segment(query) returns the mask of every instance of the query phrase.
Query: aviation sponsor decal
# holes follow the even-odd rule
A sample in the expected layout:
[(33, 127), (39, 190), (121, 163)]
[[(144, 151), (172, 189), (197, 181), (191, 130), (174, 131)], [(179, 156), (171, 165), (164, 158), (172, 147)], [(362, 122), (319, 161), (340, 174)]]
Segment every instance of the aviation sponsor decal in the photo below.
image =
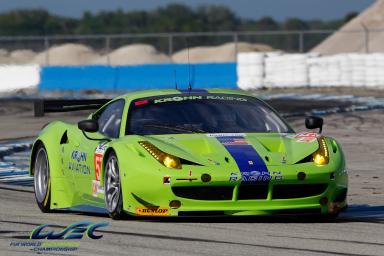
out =
[(94, 180), (92, 180), (92, 194), (94, 197), (98, 197), (99, 194), (104, 194), (104, 187), (100, 185), (100, 181)]
[[(227, 134), (223, 136), (210, 136), (216, 137), (219, 142), (224, 146), (234, 159), (241, 172), (241, 179), (242, 183), (253, 183), (268, 182), (271, 178), (268, 170), (263, 160), (254, 148), (246, 141), (245, 137), (238, 134), (234, 136), (228, 136)], [(230, 181), (234, 181), (234, 174), (233, 177), (230, 177)]]
[(80, 174), (89, 175), (90, 173), (90, 168), (87, 164), (86, 162), (87, 160), (87, 154), (84, 152), (80, 152), (82, 151), (74, 150), (76, 151), (72, 151), (69, 163), (68, 164), (68, 169), (75, 172)]
[(136, 214), (142, 216), (168, 216), (169, 214), (169, 208), (167, 207), (156, 207), (158, 206), (150, 207), (146, 207), (142, 206), (144, 207), (136, 207)]
[(100, 181), (100, 175), (102, 168), (103, 157), (107, 148), (108, 148), (108, 145), (104, 142), (96, 147), (94, 155), (95, 176), (96, 181)]
[(74, 160), (78, 161), (76, 162), (80, 162), (84, 161), (85, 162), (87, 158), (87, 154), (83, 152), (79, 151), (75, 150), (77, 151), (73, 151), (71, 155), (71, 159)]
[(289, 135), (286, 137), (294, 139), (298, 142), (303, 142), (310, 143), (316, 140), (321, 136), (318, 133), (314, 132), (303, 132), (293, 135)]

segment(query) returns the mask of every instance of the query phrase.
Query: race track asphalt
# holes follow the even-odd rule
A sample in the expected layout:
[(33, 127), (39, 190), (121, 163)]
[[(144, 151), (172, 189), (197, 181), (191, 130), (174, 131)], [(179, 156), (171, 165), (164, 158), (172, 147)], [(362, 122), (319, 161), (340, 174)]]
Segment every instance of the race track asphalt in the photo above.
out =
[[(80, 245), (78, 250), (73, 252), (47, 252), (42, 255), (206, 255), (384, 255), (384, 137), (383, 133), (384, 121), (384, 109), (352, 113), (334, 114), (325, 117), (324, 133), (338, 139), (341, 143), (346, 155), (350, 180), (350, 187), (348, 195), (349, 209), (335, 221), (325, 222), (318, 220), (286, 217), (252, 218), (202, 218), (134, 219), (114, 221), (103, 215), (75, 213), (42, 213), (36, 205), (32, 187), (0, 183), (0, 255), (37, 255), (30, 247), (14, 246), (16, 242), (30, 242), (29, 237), (32, 230), (42, 224), (52, 224), (54, 230), (59, 231), (75, 221), (109, 222), (109, 226), (101, 228), (97, 233), (104, 236), (97, 241), (86, 237), (78, 241)], [(34, 136), (39, 122), (32, 118), (23, 122), (33, 128), (25, 132), (15, 129), (9, 132), (9, 138)], [(305, 131), (302, 117), (288, 120), (299, 131)], [(8, 162), (17, 161), (18, 157), (26, 157), (20, 152), (9, 158)], [(18, 117), (9, 115), (6, 119), (11, 122)], [(67, 119), (78, 120), (83, 117), (75, 116)], [(12, 122), (6, 125), (12, 128)], [(13, 125), (19, 122), (14, 120)]]

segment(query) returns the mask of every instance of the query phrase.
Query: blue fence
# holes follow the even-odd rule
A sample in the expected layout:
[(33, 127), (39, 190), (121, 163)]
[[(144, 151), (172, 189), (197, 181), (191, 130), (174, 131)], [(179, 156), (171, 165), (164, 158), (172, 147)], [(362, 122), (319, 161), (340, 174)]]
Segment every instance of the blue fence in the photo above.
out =
[(237, 80), (236, 67), (236, 63), (212, 63), (208, 64), (152, 64), (133, 66), (52, 66), (42, 67), (41, 72), (41, 81), (38, 89), (43, 91), (76, 90), (81, 90), (92, 89), (104, 91), (121, 91), (147, 89), (168, 88), (175, 88), (175, 80), (180, 88), (187, 88), (190, 80), (194, 88), (213, 88), (217, 87), (224, 88), (237, 88), (236, 82)]

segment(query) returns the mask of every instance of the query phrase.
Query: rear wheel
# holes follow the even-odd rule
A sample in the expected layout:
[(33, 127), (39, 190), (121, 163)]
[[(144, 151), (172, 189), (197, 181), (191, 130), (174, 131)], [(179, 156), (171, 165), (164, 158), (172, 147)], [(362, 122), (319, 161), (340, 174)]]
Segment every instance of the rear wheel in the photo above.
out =
[(48, 156), (45, 148), (42, 144), (38, 146), (35, 160), (34, 165), (34, 182), (35, 198), (38, 205), (42, 212), (50, 212), (50, 199), (51, 195), (50, 182), (50, 172)]
[(123, 209), (122, 196), (121, 189), (120, 174), (119, 169), (118, 160), (114, 152), (111, 152), (106, 162), (105, 167), (104, 183), (105, 195), (105, 204), (109, 214), (113, 219), (122, 219), (125, 215)]

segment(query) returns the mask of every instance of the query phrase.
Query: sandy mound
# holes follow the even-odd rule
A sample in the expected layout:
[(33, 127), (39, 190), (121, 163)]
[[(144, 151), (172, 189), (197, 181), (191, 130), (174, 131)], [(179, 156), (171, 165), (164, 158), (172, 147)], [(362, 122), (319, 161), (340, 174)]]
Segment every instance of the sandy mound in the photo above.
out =
[(48, 54), (49, 65), (76, 65), (89, 64), (95, 59), (99, 57), (99, 55), (93, 51), (90, 47), (85, 46), (81, 44), (77, 44), (67, 43), (69, 44), (64, 44), (57, 46), (52, 47), (46, 51), (39, 53), (35, 57), (30, 63), (45, 65), (46, 63), (46, 54)]
[[(187, 48), (177, 52), (171, 58), (165, 54), (160, 52), (153, 46), (146, 44), (134, 44), (121, 47), (113, 51), (108, 55), (100, 55), (91, 48), (81, 44), (68, 43), (60, 45), (53, 46), (46, 51), (41, 52), (37, 54), (30, 50), (16, 50), (10, 53), (6, 50), (0, 49), (0, 64), (28, 64), (51, 65), (87, 65), (98, 64), (105, 65), (109, 64), (114, 65), (132, 65), (175, 62), (176, 63), (187, 63)], [(235, 60), (235, 47), (234, 43), (229, 43), (218, 46), (200, 47), (190, 48), (190, 63), (196, 63), (219, 62), (227, 62)], [(254, 51), (259, 52), (274, 51), (270, 46), (261, 44), (253, 44), (241, 42), (237, 46), (239, 52), (250, 52)]]
[[(344, 33), (336, 32), (310, 51), (320, 53), (326, 55), (351, 52), (365, 52), (365, 36), (363, 30), (363, 25), (370, 30), (379, 29), (384, 29), (384, 0), (379, 0), (368, 8), (358, 16), (353, 19), (342, 27), (339, 31), (358, 31), (356, 32)], [(369, 52), (384, 52), (384, 32), (371, 32), (369, 35)]]
[[(221, 62), (230, 62), (235, 61), (236, 54), (235, 43), (227, 43), (222, 45), (218, 46), (194, 47), (189, 49), (189, 55), (191, 63), (198, 63)], [(259, 52), (273, 51), (273, 48), (267, 45), (261, 44), (254, 44), (243, 42), (239, 42), (237, 46), (239, 52), (250, 52), (254, 51)], [(175, 63), (188, 63), (188, 49), (184, 49), (173, 54), (172, 59)]]
[(108, 64), (108, 57), (109, 57), (109, 61), (111, 65), (132, 65), (139, 64), (162, 63), (167, 63), (171, 62), (170, 58), (166, 55), (156, 50), (156, 48), (150, 45), (144, 44), (134, 44), (130, 45), (124, 46), (113, 51), (107, 57), (106, 55), (96, 59), (91, 63), (96, 64)]
[(9, 57), (9, 53), (8, 51), (4, 49), (0, 49), (0, 65), (3, 64), (9, 64), (11, 62), (11, 58)]
[(10, 58), (12, 63), (15, 64), (24, 64), (30, 62), (36, 55), (35, 51), (24, 49), (21, 50), (18, 50), (12, 51), (9, 55)]

